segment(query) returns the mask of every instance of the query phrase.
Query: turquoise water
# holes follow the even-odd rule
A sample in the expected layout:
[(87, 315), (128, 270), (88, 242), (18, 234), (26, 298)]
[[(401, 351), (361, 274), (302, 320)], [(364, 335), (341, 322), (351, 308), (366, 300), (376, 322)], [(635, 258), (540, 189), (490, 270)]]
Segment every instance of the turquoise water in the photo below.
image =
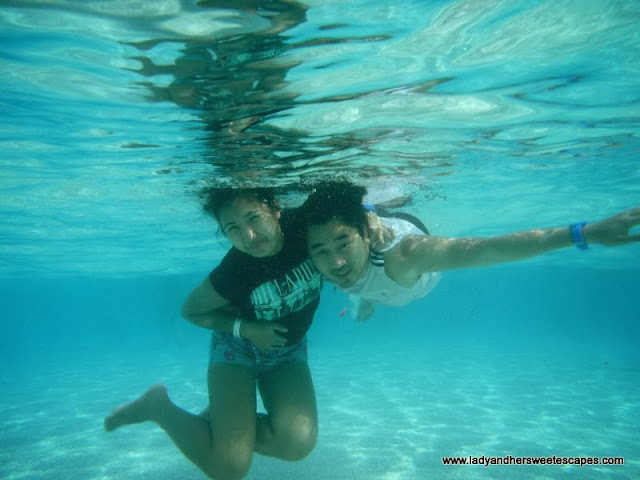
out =
[[(203, 478), (157, 427), (144, 424), (105, 434), (101, 420), (113, 407), (138, 395), (152, 382), (164, 381), (176, 403), (196, 412), (205, 407), (208, 334), (179, 318), (182, 300), (229, 248), (199, 208), (195, 191), (207, 182), (285, 186), (284, 204), (299, 204), (309, 181), (340, 174), (369, 187), (372, 202), (404, 198), (404, 209), (421, 217), (435, 235), (484, 235), (598, 219), (639, 204), (640, 3), (636, 2), (579, 1), (314, 1), (273, 2), (205, 2), (1, 2), (0, 7), (0, 280), (1, 316), (0, 477), (10, 479)], [(304, 461), (291, 464), (256, 456), (248, 478), (355, 479), (607, 478), (628, 480), (640, 476), (640, 379), (638, 282), (640, 246), (564, 250), (514, 265), (447, 273), (428, 298), (401, 309), (381, 308), (366, 325), (339, 314), (349, 301), (327, 286), (310, 335), (310, 362), (318, 398), (320, 437), (315, 451)], [(625, 466), (442, 466), (441, 456), (624, 456)]]

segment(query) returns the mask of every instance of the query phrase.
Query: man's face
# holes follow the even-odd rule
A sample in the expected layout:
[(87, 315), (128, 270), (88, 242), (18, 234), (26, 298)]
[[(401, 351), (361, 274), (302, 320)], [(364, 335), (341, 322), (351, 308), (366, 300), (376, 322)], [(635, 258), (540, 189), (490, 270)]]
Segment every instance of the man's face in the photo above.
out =
[(307, 237), (307, 246), (311, 259), (324, 276), (339, 287), (347, 288), (352, 286), (367, 273), (369, 254), (369, 239), (367, 235), (363, 238), (355, 227), (349, 226), (336, 219), (322, 225), (313, 225), (309, 227)]

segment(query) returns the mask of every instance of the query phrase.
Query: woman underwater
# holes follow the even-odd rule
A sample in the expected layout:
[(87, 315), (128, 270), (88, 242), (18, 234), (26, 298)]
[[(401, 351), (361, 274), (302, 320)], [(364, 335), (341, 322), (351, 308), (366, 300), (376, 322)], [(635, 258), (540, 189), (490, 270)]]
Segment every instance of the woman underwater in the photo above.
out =
[[(189, 295), (182, 308), (183, 317), (195, 324), (213, 330), (208, 371), (209, 410), (200, 415), (186, 412), (171, 401), (163, 384), (156, 384), (136, 400), (117, 409), (104, 420), (107, 432), (128, 424), (152, 421), (164, 429), (184, 455), (209, 476), (216, 479), (242, 479), (249, 470), (254, 452), (290, 461), (302, 460), (315, 448), (318, 426), (315, 394), (307, 361), (306, 336), (319, 302), (322, 278), (308, 256), (294, 211), (282, 211), (270, 189), (217, 189), (206, 191), (205, 210), (212, 214), (233, 246), (220, 263)], [(257, 413), (256, 385), (260, 393), (267, 414)]]

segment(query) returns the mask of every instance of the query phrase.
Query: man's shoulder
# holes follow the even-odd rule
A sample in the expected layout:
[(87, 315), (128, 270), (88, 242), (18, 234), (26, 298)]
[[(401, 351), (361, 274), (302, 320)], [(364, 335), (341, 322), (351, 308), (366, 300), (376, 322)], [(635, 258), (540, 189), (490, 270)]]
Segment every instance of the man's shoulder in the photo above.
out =
[(385, 274), (397, 283), (403, 284), (406, 276), (411, 271), (411, 266), (408, 260), (408, 254), (411, 247), (411, 241), (406, 237), (402, 239), (394, 246), (383, 253), (384, 261)]
[(387, 276), (399, 284), (404, 286), (413, 284), (420, 274), (419, 261), (424, 254), (426, 244), (433, 242), (433, 237), (424, 234), (418, 235), (405, 235), (397, 244), (384, 253), (384, 258), (385, 272)]

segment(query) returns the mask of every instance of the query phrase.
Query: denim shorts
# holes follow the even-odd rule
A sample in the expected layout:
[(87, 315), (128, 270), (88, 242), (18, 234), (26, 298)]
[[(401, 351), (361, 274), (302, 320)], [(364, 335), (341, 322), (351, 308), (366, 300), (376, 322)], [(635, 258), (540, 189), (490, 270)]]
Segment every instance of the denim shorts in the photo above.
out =
[(257, 348), (249, 341), (242, 338), (236, 338), (232, 334), (213, 332), (210, 346), (209, 359), (209, 364), (231, 364), (244, 366), (253, 371), (257, 376), (271, 371), (281, 366), (298, 362), (307, 363), (307, 345), (306, 336), (297, 343), (291, 346), (267, 352)]

